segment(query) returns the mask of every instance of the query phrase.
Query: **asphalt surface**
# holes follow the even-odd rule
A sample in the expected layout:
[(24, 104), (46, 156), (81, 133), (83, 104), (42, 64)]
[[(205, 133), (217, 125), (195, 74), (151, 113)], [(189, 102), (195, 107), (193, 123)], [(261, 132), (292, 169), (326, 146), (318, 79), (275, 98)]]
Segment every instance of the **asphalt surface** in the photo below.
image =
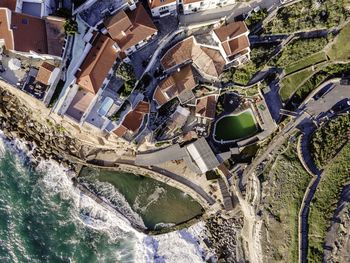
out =
[(328, 111), (338, 102), (346, 98), (350, 98), (350, 86), (343, 86), (339, 84), (336, 84), (333, 89), (326, 94), (324, 96), (317, 100), (312, 99), (299, 110), (298, 116), (289, 122), (283, 129), (272, 141), (262, 155), (258, 156), (247, 168), (244, 173), (246, 175), (252, 174), (259, 164), (269, 157), (272, 152), (277, 151), (284, 142), (296, 129), (303, 122), (308, 119), (316, 118), (319, 114), (324, 113)]
[(255, 7), (260, 6), (260, 8), (264, 8), (268, 9), (272, 7), (281, 5), (279, 0), (258, 0), (254, 1), (251, 1), (247, 3), (237, 3), (233, 5), (226, 6), (205, 11), (194, 13), (187, 15), (179, 15), (180, 24), (183, 25), (197, 24), (202, 23), (208, 21), (220, 19), (226, 17), (229, 22), (234, 20), (234, 18), (244, 13), (247, 13), (255, 8)]
[[(350, 86), (339, 85), (339, 80), (335, 80), (334, 83), (333, 88), (317, 100), (312, 98), (299, 109), (297, 117), (289, 122), (281, 132), (276, 136), (274, 138), (262, 155), (259, 156), (245, 169), (244, 174), (249, 175), (255, 171), (258, 166), (270, 156), (273, 152), (277, 151), (296, 129), (302, 130), (306, 135), (311, 133), (312, 125), (311, 121), (316, 120), (318, 116), (331, 110), (334, 105), (341, 101), (350, 97)], [(311, 170), (315, 173), (316, 177), (308, 189), (305, 195), (301, 210), (301, 232), (299, 237), (300, 247), (300, 262), (307, 262), (308, 240), (308, 221), (309, 207), (322, 175), (321, 173), (313, 163), (311, 159), (308, 147), (305, 147), (305, 141), (302, 147), (302, 152), (303, 156), (310, 156), (305, 160)]]

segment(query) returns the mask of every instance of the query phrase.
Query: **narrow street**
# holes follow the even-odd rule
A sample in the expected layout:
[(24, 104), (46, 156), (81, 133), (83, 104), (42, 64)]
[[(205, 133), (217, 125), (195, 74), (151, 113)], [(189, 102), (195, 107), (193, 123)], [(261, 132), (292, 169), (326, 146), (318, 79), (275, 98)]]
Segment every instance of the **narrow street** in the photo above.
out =
[(235, 17), (240, 15), (244, 13), (247, 13), (259, 5), (261, 9), (262, 8), (270, 9), (272, 7), (281, 5), (279, 0), (255, 0), (247, 3), (236, 3), (236, 4), (213, 9), (188, 15), (183, 15), (179, 16), (180, 21), (180, 25), (200, 24), (201, 23), (213, 20), (218, 20), (226, 17), (228, 22), (233, 21)]

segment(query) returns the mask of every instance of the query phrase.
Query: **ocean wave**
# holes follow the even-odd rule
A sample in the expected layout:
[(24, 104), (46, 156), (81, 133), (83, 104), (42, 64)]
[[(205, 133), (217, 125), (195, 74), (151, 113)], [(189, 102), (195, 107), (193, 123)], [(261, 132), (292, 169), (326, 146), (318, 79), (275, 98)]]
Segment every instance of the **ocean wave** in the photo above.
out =
[[(80, 224), (80, 232), (74, 233), (77, 235), (84, 232), (84, 227), (98, 232), (105, 233), (108, 237), (108, 243), (119, 244), (117, 249), (113, 249), (113, 258), (118, 262), (131, 262), (135, 263), (154, 262), (160, 263), (161, 262), (179, 262), (179, 259), (186, 259), (186, 262), (204, 262), (207, 257), (208, 253), (203, 247), (200, 242), (204, 223), (197, 224), (187, 229), (157, 236), (148, 236), (135, 230), (126, 218), (105, 208), (86, 195), (80, 192), (80, 190), (74, 186), (69, 176), (69, 171), (57, 162), (50, 160), (42, 160), (37, 164), (36, 171), (41, 174), (36, 184), (34, 189), (38, 189), (39, 195), (34, 195), (33, 198), (40, 198), (40, 200), (31, 200), (35, 204), (39, 204), (39, 202), (46, 202), (45, 206), (50, 207), (45, 211), (61, 211), (61, 202), (54, 202), (57, 198), (70, 204), (69, 209), (69, 217), (65, 218), (61, 217), (55, 229), (58, 233), (60, 228), (67, 224), (71, 224), (73, 219), (74, 224)], [(4, 139), (3, 134), (0, 134), (0, 154), (5, 155), (7, 150), (16, 153), (15, 166), (17, 171), (28, 177), (28, 172), (26, 167), (28, 158), (32, 158), (32, 147), (28, 147), (27, 143), (20, 140), (8, 141)], [(30, 255), (28, 255), (25, 247), (14, 226), (10, 225), (10, 235), (11, 242), (4, 244), (0, 244), (7, 252), (11, 262), (19, 262), (14, 246), (19, 249), (22, 258), (30, 260)], [(162, 193), (162, 189), (158, 189), (156, 193), (148, 198), (146, 207), (159, 198)], [(100, 263), (111, 259), (110, 255), (104, 254), (100, 251), (96, 251)], [(79, 244), (79, 239), (73, 238), (64, 241), (75, 247)], [(37, 226), (35, 225), (27, 225), (27, 231), (33, 231)], [(45, 225), (46, 221), (38, 220), (37, 223), (41, 225)], [(114, 198), (119, 198), (118, 193), (114, 193)], [(70, 261), (74, 262), (74, 257), (70, 257)], [(42, 211), (37, 211), (42, 214), (48, 212)], [(48, 246), (48, 242), (44, 242), (44, 245)], [(34, 258), (31, 262), (38, 262)], [(53, 248), (47, 247), (48, 251)], [(57, 256), (62, 257), (59, 253)]]
[(133, 210), (130, 205), (122, 194), (118, 191), (116, 189), (113, 185), (107, 182), (103, 182), (95, 180), (92, 184), (87, 182), (83, 182), (84, 185), (98, 195), (100, 198), (113, 207), (119, 212), (131, 223), (138, 226), (143, 229), (147, 229), (140, 215)]

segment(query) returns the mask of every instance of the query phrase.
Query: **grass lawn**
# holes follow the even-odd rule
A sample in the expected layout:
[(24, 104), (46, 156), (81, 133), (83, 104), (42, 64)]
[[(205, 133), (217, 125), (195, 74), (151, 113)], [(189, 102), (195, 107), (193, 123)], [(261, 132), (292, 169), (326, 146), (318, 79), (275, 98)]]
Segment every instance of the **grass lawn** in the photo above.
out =
[(291, 75), (283, 79), (281, 88), (280, 89), (280, 96), (282, 100), (284, 102), (288, 100), (293, 94), (297, 89), (302, 82), (312, 75), (313, 71), (310, 69), (306, 69)]
[(328, 56), (333, 60), (343, 60), (350, 59), (350, 23), (347, 23), (343, 29), (340, 32), (333, 45), (330, 49), (328, 53)]
[(310, 212), (308, 221), (309, 225), (309, 244), (308, 259), (310, 263), (322, 262), (324, 249), (323, 247), (327, 230), (330, 225), (334, 212), (337, 206), (341, 192), (345, 184), (350, 181), (350, 176), (349, 172), (350, 168), (350, 142), (348, 142), (340, 152), (326, 168), (321, 180), (319, 184), (310, 207)]
[(218, 140), (223, 140), (225, 141), (230, 140), (234, 140), (251, 136), (257, 132), (257, 128), (253, 117), (251, 111), (246, 111), (237, 115), (226, 116), (221, 119), (216, 123), (215, 138)]
[(303, 69), (309, 66), (314, 65), (327, 60), (325, 53), (322, 51), (323, 52), (316, 53), (307, 57), (306, 57), (295, 63), (288, 65), (285, 69), (285, 73), (288, 74), (295, 72), (301, 69)]

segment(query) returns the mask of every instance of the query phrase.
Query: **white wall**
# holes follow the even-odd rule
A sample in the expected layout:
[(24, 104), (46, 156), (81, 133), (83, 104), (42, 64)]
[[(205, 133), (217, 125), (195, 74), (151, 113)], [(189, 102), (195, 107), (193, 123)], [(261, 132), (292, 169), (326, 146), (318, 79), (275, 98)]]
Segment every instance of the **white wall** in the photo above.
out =
[[(163, 17), (169, 15), (177, 15), (177, 7), (176, 2), (175, 2), (159, 7), (158, 7), (151, 9), (152, 15), (154, 17)], [(168, 10), (168, 12), (161, 14), (162, 11), (165, 11)]]
[(231, 5), (235, 3), (235, 0), (204, 0), (202, 1), (201, 1), (189, 4), (184, 4), (183, 6), (184, 14), (188, 14), (196, 12), (203, 11), (210, 9), (216, 8), (228, 5)]

